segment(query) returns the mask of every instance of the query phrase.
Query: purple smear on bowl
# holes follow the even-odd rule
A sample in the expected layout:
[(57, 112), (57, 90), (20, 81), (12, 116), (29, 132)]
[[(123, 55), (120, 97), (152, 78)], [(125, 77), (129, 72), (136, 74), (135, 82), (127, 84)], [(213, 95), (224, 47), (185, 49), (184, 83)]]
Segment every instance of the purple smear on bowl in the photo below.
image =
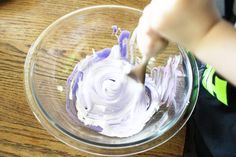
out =
[(126, 30), (124, 30), (124, 32), (123, 30), (119, 36), (119, 40), (118, 38), (120, 50), (121, 56), (122, 58), (126, 58), (128, 57), (127, 48), (128, 41), (130, 37), (130, 32)]

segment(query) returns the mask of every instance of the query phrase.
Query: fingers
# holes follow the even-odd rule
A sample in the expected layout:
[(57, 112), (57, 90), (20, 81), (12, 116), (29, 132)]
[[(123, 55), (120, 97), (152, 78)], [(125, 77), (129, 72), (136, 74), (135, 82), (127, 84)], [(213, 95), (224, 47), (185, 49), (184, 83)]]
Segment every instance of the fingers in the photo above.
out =
[(152, 57), (156, 56), (158, 52), (165, 48), (168, 44), (168, 41), (164, 38), (162, 37), (151, 29), (147, 27), (143, 27), (139, 26), (137, 32), (137, 40), (138, 46), (140, 50), (143, 55), (144, 56), (148, 57)]
[(148, 24), (146, 23), (148, 22), (144, 17), (143, 15), (140, 19), (139, 24), (137, 30), (137, 41), (138, 47), (143, 55), (147, 54), (150, 51), (150, 47), (151, 39), (148, 32), (150, 31), (150, 28)]
[(150, 3), (144, 10), (143, 16), (140, 18), (138, 27), (137, 32), (137, 43), (139, 48), (143, 55), (144, 56), (148, 57), (152, 57), (154, 56), (161, 50), (168, 45), (168, 41), (165, 39), (151, 27), (150, 22), (151, 20), (152, 22), (152, 17), (150, 16), (151, 12)]
[(156, 11), (155, 10), (156, 8), (154, 7), (156, 6), (151, 3), (145, 7), (143, 12), (142, 19), (140, 22), (142, 22), (143, 25), (148, 25), (146, 26), (153, 28), (151, 29), (155, 30), (157, 29), (160, 22), (160, 16), (162, 15), (158, 15), (160, 14)]

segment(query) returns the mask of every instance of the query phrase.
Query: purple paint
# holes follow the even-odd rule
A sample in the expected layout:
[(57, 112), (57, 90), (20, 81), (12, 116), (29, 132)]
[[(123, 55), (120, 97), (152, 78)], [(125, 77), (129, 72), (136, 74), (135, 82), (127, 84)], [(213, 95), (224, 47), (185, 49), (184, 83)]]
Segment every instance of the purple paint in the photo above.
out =
[(87, 126), (87, 127), (97, 132), (102, 132), (103, 128), (99, 127), (101, 126), (88, 125)]
[(124, 32), (123, 30), (119, 36), (119, 39), (118, 40), (120, 49), (121, 57), (123, 58), (127, 58), (128, 56), (128, 52), (127, 47), (128, 41), (130, 37), (130, 32), (126, 30), (124, 30)]
[(112, 48), (106, 48), (101, 50), (97, 52), (96, 51), (96, 56), (100, 58), (100, 59), (104, 59), (108, 57), (110, 55), (111, 49)]
[(118, 26), (117, 25), (113, 25), (112, 27), (113, 33), (117, 33), (118, 31)]
[(79, 71), (76, 75), (75, 78), (75, 82), (73, 87), (72, 88), (72, 94), (75, 95), (78, 88), (78, 84), (80, 80), (81, 82), (83, 78), (83, 72)]

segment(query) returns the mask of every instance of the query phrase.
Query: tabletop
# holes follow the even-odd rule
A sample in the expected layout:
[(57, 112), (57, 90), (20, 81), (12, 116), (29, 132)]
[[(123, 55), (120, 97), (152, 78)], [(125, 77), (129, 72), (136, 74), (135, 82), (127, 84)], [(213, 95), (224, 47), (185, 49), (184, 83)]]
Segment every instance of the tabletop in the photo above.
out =
[[(24, 74), (23, 76), (25, 58), (30, 47), (39, 34), (51, 23), (58, 18), (72, 11), (77, 9), (94, 5), (107, 4), (127, 5), (128, 6), (143, 9), (146, 4), (148, 4), (149, 0), (103, 0), (101, 1), (95, 0), (17, 0), (0, 0), (0, 82), (0, 156), (11, 156), (15, 157), (20, 156), (26, 157), (51, 156), (84, 157), (90, 157), (94, 156), (79, 151), (69, 147), (56, 139), (45, 130), (36, 119), (28, 106), (24, 92)], [(141, 154), (132, 156), (133, 157), (180, 157), (183, 153), (185, 138), (185, 127), (177, 135), (167, 142), (159, 147)]]

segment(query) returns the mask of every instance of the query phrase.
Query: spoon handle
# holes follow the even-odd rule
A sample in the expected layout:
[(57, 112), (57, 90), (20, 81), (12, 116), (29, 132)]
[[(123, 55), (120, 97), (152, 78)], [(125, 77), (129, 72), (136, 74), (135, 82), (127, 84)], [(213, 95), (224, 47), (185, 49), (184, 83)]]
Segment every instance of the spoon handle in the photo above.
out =
[(128, 75), (130, 77), (136, 80), (137, 81), (142, 82), (140, 83), (144, 84), (145, 80), (146, 67), (148, 63), (148, 59), (147, 61), (143, 62), (142, 63), (137, 65), (136, 67), (132, 69)]

